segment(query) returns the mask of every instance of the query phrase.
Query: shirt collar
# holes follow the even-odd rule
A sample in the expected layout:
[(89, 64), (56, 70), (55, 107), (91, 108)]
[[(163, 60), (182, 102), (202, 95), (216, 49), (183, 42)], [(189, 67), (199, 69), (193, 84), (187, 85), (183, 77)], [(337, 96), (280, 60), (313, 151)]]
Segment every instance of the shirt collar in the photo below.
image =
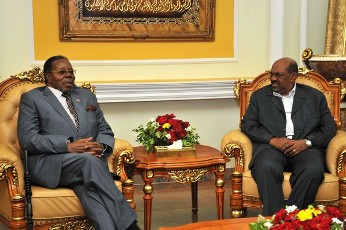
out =
[(288, 95), (284, 96), (278, 93), (274, 92), (273, 93), (274, 96), (281, 97), (281, 98), (294, 96), (295, 95), (296, 87), (296, 83), (295, 83), (293, 88), (292, 89), (289, 93)]
[(59, 98), (60, 97), (61, 97), (63, 92), (55, 88), (48, 86), (47, 86), (52, 92), (55, 96)]

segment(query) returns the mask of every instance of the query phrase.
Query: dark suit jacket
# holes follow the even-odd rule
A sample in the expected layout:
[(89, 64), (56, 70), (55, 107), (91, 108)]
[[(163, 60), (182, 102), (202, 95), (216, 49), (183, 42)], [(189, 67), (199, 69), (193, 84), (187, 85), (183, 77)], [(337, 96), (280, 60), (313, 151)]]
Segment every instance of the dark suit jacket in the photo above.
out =
[(67, 151), (66, 139), (71, 138), (74, 140), (90, 137), (95, 141), (106, 144), (109, 148), (111, 154), (114, 143), (114, 134), (105, 119), (94, 94), (88, 90), (76, 87), (71, 92), (72, 100), (79, 119), (80, 127), (78, 132), (73, 122), (57, 98), (48, 87), (38, 87), (22, 95), (20, 103), (20, 107), (18, 121), (18, 137), (20, 146), (22, 150), (26, 149), (29, 153), (28, 161), (29, 165), (29, 170), (32, 181), (46, 187), (52, 188), (57, 186), (59, 182), (61, 170), (61, 165), (64, 155)]
[[(323, 93), (311, 87), (297, 83), (292, 110), (291, 116), (294, 126), (294, 134), (293, 139), (310, 139), (314, 148), (318, 148), (323, 152), (327, 145), (336, 132), (337, 127), (328, 107), (326, 99)], [(282, 99), (273, 95), (271, 85), (269, 85), (255, 91), (251, 96), (249, 106), (241, 122), (241, 131), (249, 137), (253, 143), (253, 152), (252, 159), (249, 165), (250, 169), (257, 154), (264, 149), (273, 147), (269, 143), (270, 139), (274, 137), (286, 137), (286, 118)]]

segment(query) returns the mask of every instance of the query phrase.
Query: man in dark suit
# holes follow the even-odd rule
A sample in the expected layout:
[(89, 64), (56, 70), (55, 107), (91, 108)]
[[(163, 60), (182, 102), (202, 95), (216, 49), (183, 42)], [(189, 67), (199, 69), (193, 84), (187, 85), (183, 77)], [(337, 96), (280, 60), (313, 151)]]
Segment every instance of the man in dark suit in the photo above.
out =
[(29, 153), (28, 162), (28, 168), (31, 175), (32, 182), (50, 188), (54, 188), (58, 186), (70, 186), (79, 198), (82, 204), (85, 214), (95, 228), (101, 230), (139, 229), (136, 223), (136, 214), (114, 183), (113, 178), (108, 169), (106, 157), (112, 153), (115, 141), (113, 132), (105, 119), (94, 94), (87, 90), (75, 86), (75, 71), (67, 58), (63, 56), (53, 56), (46, 61), (44, 65), (45, 87), (38, 87), (22, 95), (20, 103), (18, 122), (18, 137), (22, 151), (27, 149)]
[[(251, 96), (249, 106), (241, 122), (241, 130), (253, 141), (253, 155), (249, 166), (253, 177), (256, 182), (263, 206), (263, 215), (271, 215), (288, 205), (295, 205), (300, 209), (305, 208), (314, 202), (319, 186), (324, 181), (325, 161), (325, 149), (330, 140), (336, 133), (337, 127), (328, 107), (326, 99), (323, 93), (311, 87), (295, 82), (298, 75), (298, 67), (296, 62), (289, 58), (281, 58), (274, 63), (269, 74), (271, 84), (255, 91)], [(291, 171), (290, 183), (293, 190), (285, 203), (282, 187), (283, 177), (283, 171)]]

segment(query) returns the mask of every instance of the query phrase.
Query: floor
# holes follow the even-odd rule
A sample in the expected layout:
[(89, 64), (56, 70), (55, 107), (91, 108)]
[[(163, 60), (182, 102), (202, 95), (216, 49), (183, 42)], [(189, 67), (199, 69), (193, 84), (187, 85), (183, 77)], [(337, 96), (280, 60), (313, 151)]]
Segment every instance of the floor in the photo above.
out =
[[(197, 215), (193, 215), (191, 209), (191, 195), (190, 184), (182, 184), (171, 181), (164, 181), (166, 180), (156, 182), (153, 187), (152, 221), (151, 228), (153, 230), (158, 230), (162, 227), (168, 227), (179, 226), (195, 222), (214, 220), (217, 218), (216, 211), (215, 183), (213, 179), (209, 177), (204, 180), (199, 182), (198, 187), (198, 211)], [(135, 178), (135, 194), (134, 199), (137, 206), (136, 210), (138, 215), (138, 224), (141, 229), (144, 229), (144, 216), (143, 185), (140, 181), (140, 178)], [(224, 203), (225, 207), (224, 216), (225, 219), (230, 218), (230, 195), (231, 179), (230, 175), (226, 174), (225, 179), (225, 187)], [(249, 210), (247, 216), (256, 216), (260, 214), (260, 210), (256, 209)]]
[[(191, 209), (191, 195), (190, 184), (182, 184), (171, 181), (166, 178), (157, 179), (153, 186), (152, 222), (151, 226), (151, 230), (158, 230), (162, 227), (170, 227), (179, 226), (194, 222), (199, 222), (213, 220), (217, 220), (216, 207), (215, 184), (213, 175), (209, 175), (204, 178), (198, 184), (198, 211), (197, 215), (193, 215)], [(139, 175), (134, 176), (135, 188), (134, 199), (137, 206), (136, 210), (138, 215), (138, 224), (141, 229), (144, 230), (144, 217), (143, 182)], [(224, 215), (225, 219), (230, 218), (230, 206), (231, 178), (231, 173), (227, 172), (225, 176), (225, 185), (224, 204), (225, 208)], [(257, 216), (260, 212), (260, 210), (254, 209), (248, 209), (248, 213), (247, 216)], [(0, 230), (8, 230), (8, 228), (4, 227), (0, 222)]]

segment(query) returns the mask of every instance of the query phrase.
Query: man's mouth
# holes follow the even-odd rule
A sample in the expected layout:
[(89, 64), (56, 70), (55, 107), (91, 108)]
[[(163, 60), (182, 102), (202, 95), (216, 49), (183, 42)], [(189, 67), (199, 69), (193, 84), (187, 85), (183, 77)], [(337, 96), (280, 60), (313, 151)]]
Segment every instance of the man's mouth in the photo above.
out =
[(73, 87), (74, 83), (72, 82), (65, 82), (64, 84), (65, 86), (70, 88)]

